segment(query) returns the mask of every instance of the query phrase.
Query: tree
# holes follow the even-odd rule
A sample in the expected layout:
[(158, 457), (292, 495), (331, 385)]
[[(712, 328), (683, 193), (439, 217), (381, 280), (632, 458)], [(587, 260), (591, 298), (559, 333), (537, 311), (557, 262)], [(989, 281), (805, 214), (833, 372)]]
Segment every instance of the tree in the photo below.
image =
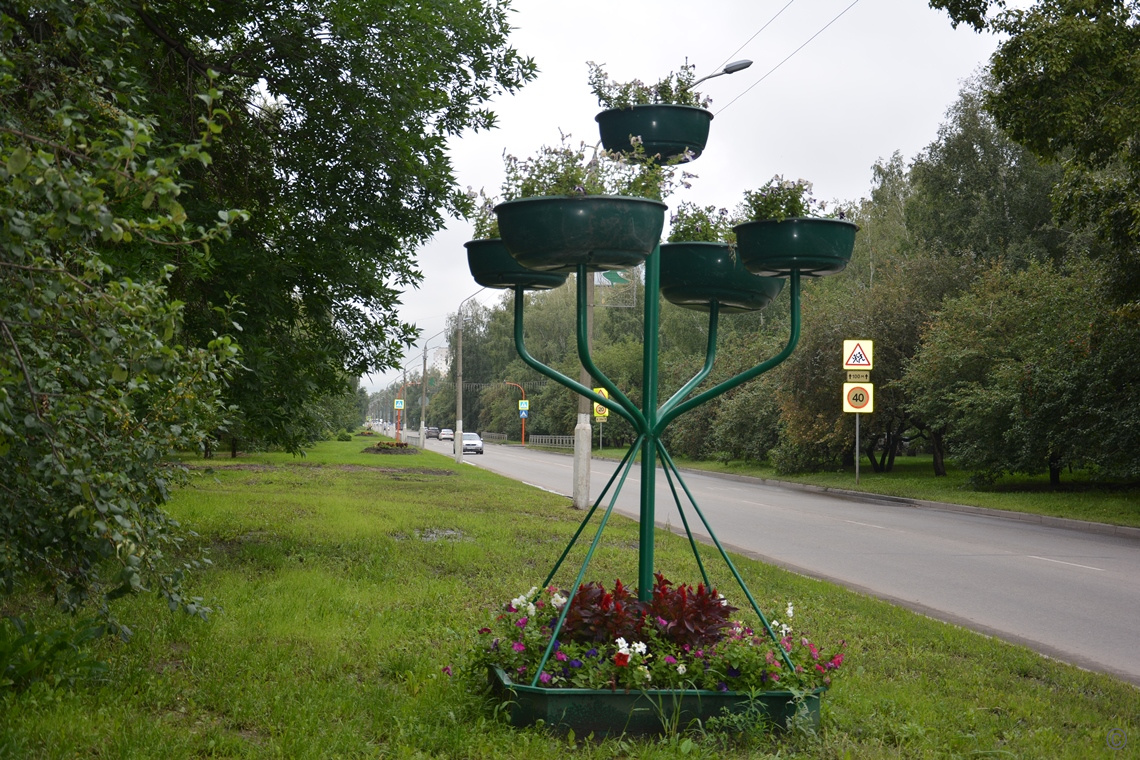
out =
[[(169, 117), (163, 125), (167, 138), (181, 141), (196, 128), (194, 87), (212, 70), (230, 119), (225, 146), (193, 177), (195, 185), (183, 201), (192, 216), (234, 206), (250, 210), (252, 217), (224, 246), (215, 246), (207, 259), (181, 260), (171, 288), (187, 305), (187, 331), (200, 341), (227, 325), (214, 308), (236, 298), (246, 370), (236, 375), (226, 397), (241, 409), (235, 434), (298, 448), (318, 422), (309, 418), (310, 401), (345, 390), (347, 379), (396, 366), (417, 332), (398, 318), (399, 293), (422, 280), (411, 252), (442, 227), (446, 215), (466, 212), (468, 199), (456, 189), (446, 140), (467, 130), (492, 128), (495, 116), (483, 104), (496, 93), (514, 91), (534, 76), (535, 66), (508, 45), (508, 1), (408, 3), (385, 0), (273, 3), (238, 0), (210, 6), (192, 0), (155, 0), (123, 7), (123, 13), (137, 20), (133, 38), (150, 99)], [(126, 251), (113, 262), (136, 277), (148, 277), (172, 259)]]
[(176, 524), (161, 510), (170, 490), (186, 471), (170, 458), (176, 449), (200, 447), (209, 430), (223, 422), (222, 384), (234, 368), (238, 350), (227, 336), (217, 334), (195, 346), (184, 345), (183, 305), (168, 295), (173, 268), (163, 265), (152, 280), (133, 281), (113, 270), (106, 261), (127, 250), (133, 255), (200, 256), (209, 243), (223, 241), (236, 214), (223, 210), (220, 223), (191, 229), (181, 202), (188, 189), (183, 172), (210, 163), (208, 148), (226, 116), (216, 105), (219, 93), (210, 87), (199, 96), (199, 133), (181, 145), (164, 144), (135, 62), (134, 25), (119, 3), (89, 0), (85, 2), (6, 3), (0, 14), (0, 346), (0, 583), (7, 592), (33, 579), (47, 583), (62, 606), (74, 611), (93, 598), (101, 602), (150, 586), (162, 591), (172, 607), (202, 613), (198, 600), (183, 598), (179, 583), (189, 564), (175, 564), (167, 553), (181, 540)]
[(1106, 311), (1097, 298), (1100, 283), (1094, 268), (1087, 266), (1066, 274), (1048, 265), (1033, 264), (1020, 272), (998, 265), (987, 271), (969, 292), (948, 301), (924, 334), (922, 346), (909, 366), (903, 384), (911, 391), (914, 410), (943, 430), (960, 466), (974, 470), (976, 479), (986, 483), (1005, 473), (1049, 473), (1051, 484), (1058, 485), (1063, 468), (1096, 463), (1109, 450), (1082, 434), (1090, 414), (1096, 416), (1084, 391), (1093, 340)]
[(1092, 225), (1109, 247), (1114, 296), (1122, 303), (1140, 297), (1140, 162), (1136, 139), (1140, 129), (1140, 1), (1040, 0), (1028, 9), (1008, 10), (986, 17), (987, 10), (1003, 6), (983, 0), (933, 0), (930, 5), (948, 9), (955, 24), (963, 20), (978, 29), (988, 28), (1007, 37), (992, 58), (993, 89), (986, 97), (987, 108), (1007, 134), (1043, 159), (1061, 164), (1065, 177), (1053, 197), (1056, 218), (1072, 226)]

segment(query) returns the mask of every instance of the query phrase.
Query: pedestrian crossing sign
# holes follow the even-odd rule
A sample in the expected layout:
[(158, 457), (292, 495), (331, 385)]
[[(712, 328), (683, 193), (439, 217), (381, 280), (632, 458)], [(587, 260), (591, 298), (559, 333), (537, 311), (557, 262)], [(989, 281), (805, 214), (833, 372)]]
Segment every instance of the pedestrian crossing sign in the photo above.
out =
[(869, 340), (843, 340), (843, 370), (872, 370), (873, 341)]

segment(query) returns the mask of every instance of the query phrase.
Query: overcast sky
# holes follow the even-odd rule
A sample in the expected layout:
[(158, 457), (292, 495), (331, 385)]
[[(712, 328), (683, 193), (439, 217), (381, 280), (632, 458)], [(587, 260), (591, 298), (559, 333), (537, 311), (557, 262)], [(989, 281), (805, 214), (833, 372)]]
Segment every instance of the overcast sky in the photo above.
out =
[[(734, 208), (745, 190), (757, 188), (775, 174), (812, 180), (817, 199), (856, 200), (870, 194), (872, 165), (899, 150), (908, 161), (931, 143), (964, 81), (978, 72), (997, 45), (994, 37), (964, 28), (953, 29), (945, 12), (930, 9), (924, 0), (586, 0), (571, 4), (540, 0), (514, 0), (512, 45), (538, 63), (538, 77), (514, 96), (501, 97), (492, 104), (500, 127), (485, 133), (467, 135), (453, 142), (452, 157), (460, 184), (497, 194), (502, 180), (503, 150), (525, 159), (541, 146), (558, 144), (560, 130), (592, 145), (599, 139), (594, 116), (601, 110), (587, 84), (587, 60), (602, 64), (613, 80), (655, 81), (689, 60), (701, 76), (717, 71), (729, 60), (753, 59), (750, 69), (704, 82), (697, 89), (712, 98), (713, 118), (707, 150), (690, 168), (698, 175), (691, 188), (666, 199), (672, 208), (681, 200)], [(417, 253), (424, 279), (419, 289), (404, 293), (400, 318), (421, 327), (421, 344), (408, 352), (404, 361), (418, 367), (425, 340), (429, 351), (444, 344), (446, 321), (464, 299), (480, 290), (468, 272), (463, 244), (473, 236), (470, 222), (455, 220)], [(362, 380), (369, 392), (387, 385), (399, 373), (395, 371)], [(500, 298), (500, 291), (485, 290), (475, 299), (488, 304)]]

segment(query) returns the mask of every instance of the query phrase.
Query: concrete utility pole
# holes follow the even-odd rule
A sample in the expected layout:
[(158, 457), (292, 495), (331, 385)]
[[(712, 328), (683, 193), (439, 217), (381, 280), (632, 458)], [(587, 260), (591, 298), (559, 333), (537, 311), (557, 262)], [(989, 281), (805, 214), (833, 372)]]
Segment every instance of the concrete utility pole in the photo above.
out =
[[(584, 396), (579, 396), (578, 419), (574, 432), (575, 439), (573, 465), (573, 505), (575, 509), (585, 510), (590, 506), (590, 469), (592, 438), (592, 428), (591, 424), (592, 406), (591, 400)], [(586, 288), (586, 330), (587, 340), (592, 353), (592, 334), (594, 303), (594, 273), (587, 273)], [(593, 379), (584, 367), (580, 371), (580, 384), (593, 388)]]
[(427, 377), (426, 373), (427, 365), (427, 347), (425, 342), (423, 357), (421, 383), (420, 431), (419, 448), (423, 449), (426, 448), (426, 439), (425, 420), (427, 397)]

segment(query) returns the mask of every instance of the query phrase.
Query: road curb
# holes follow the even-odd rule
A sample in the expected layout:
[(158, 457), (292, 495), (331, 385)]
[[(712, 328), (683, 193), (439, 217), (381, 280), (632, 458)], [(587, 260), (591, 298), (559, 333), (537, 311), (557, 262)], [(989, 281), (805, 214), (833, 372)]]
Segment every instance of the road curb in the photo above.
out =
[[(843, 497), (851, 500), (913, 508), (937, 510), (991, 517), (1103, 535), (1113, 535), (1140, 541), (1140, 527), (1125, 526), (989, 508), (900, 497), (836, 488), (691, 468), (679, 467), (683, 472), (708, 476), (731, 481), (771, 486), (816, 493), (825, 493)], [(618, 461), (607, 457), (591, 457), (600, 461)], [(547, 450), (560, 455), (564, 452)]]
[(680, 467), (683, 472), (709, 476), (732, 481), (771, 486), (816, 493), (825, 493), (853, 500), (913, 508), (938, 510), (978, 515), (1061, 528), (1088, 533), (1119, 536), (1140, 540), (1140, 528), (1035, 514), (893, 496), (829, 487), (697, 469)]

